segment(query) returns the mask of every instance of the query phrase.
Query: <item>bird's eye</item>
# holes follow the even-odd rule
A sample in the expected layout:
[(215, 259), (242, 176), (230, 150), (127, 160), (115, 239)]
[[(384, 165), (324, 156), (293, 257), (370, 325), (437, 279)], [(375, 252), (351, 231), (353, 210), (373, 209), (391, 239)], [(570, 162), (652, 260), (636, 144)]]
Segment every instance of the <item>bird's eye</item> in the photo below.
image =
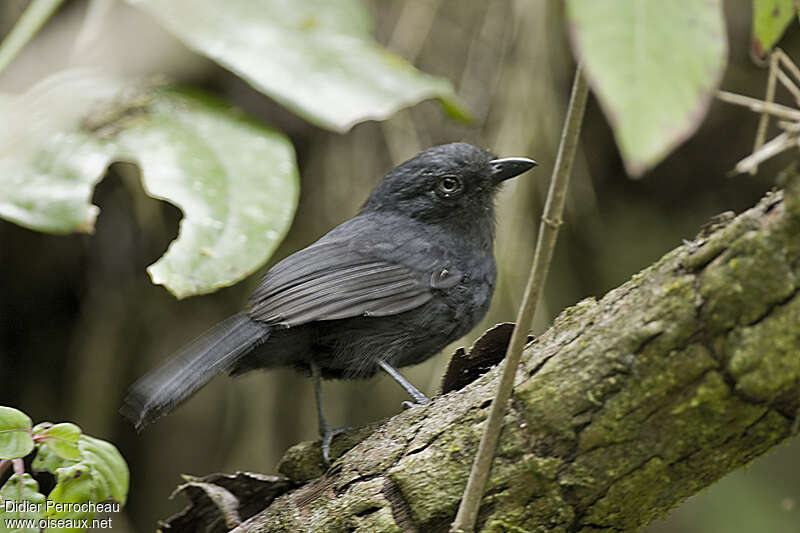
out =
[(438, 189), (439, 193), (446, 197), (450, 197), (457, 193), (461, 190), (462, 186), (461, 180), (457, 177), (448, 175), (444, 177), (439, 181), (438, 185)]

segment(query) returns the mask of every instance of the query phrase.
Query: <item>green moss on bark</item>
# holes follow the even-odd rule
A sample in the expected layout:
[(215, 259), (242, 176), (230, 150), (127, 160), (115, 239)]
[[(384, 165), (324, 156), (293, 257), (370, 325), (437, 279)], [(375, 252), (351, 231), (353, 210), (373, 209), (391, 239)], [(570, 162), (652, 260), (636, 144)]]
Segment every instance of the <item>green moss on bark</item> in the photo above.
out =
[[(800, 381), (800, 298), (794, 298), (785, 304), (776, 306), (764, 319), (755, 324), (731, 331), (725, 342), (725, 354), (728, 361), (729, 372), (736, 381), (736, 391), (756, 401), (769, 402), (798, 389)], [(769, 346), (774, 356), (764, 357), (764, 346)]]

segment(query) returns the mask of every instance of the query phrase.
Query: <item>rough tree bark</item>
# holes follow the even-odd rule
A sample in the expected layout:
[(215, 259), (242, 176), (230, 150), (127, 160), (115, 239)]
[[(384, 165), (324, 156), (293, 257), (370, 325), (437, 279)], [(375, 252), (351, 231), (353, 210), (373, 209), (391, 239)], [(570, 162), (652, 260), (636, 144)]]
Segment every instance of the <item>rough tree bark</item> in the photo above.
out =
[[(800, 181), (792, 178), (784, 191), (773, 192), (741, 216), (718, 218), (692, 242), (679, 247), (598, 301), (587, 299), (561, 313), (551, 328), (527, 346), (478, 521), (481, 531), (625, 532), (638, 530), (692, 494), (798, 432), (800, 395)], [(262, 510), (244, 513), (226, 512), (204, 531), (269, 532), (446, 532), (456, 511), (497, 379), (496, 368), (460, 390), (436, 398), (429, 406), (408, 410), (377, 426), (360, 431), (362, 439), (344, 437), (333, 448), (341, 456), (327, 473), (320, 468), (318, 443), (300, 444), (289, 451), (279, 470), (288, 478), (262, 480), (284, 484), (261, 499)], [(194, 506), (183, 517), (213, 506), (208, 489), (195, 489)]]

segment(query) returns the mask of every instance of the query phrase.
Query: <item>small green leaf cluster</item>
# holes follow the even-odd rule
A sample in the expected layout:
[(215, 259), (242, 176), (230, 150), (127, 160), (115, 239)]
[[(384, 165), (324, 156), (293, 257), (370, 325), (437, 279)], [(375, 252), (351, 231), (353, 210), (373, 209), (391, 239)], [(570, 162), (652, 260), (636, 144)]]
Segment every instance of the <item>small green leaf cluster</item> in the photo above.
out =
[[(129, 479), (127, 464), (115, 446), (105, 441), (85, 435), (77, 425), (70, 423), (57, 423), (44, 422), (33, 426), (30, 418), (23, 411), (0, 405), (0, 477), (11, 465), (15, 471), (0, 488), (0, 533), (8, 531), (39, 531), (39, 527), (7, 529), (8, 519), (29, 519), (38, 524), (42, 519), (67, 525), (66, 530), (78, 532), (87, 529), (79, 525), (94, 518), (98, 511), (118, 511), (126, 501)], [(35, 452), (31, 467), (34, 472), (49, 472), (55, 476), (55, 486), (46, 497), (40, 491), (39, 483), (31, 474), (24, 471), (23, 458)]]

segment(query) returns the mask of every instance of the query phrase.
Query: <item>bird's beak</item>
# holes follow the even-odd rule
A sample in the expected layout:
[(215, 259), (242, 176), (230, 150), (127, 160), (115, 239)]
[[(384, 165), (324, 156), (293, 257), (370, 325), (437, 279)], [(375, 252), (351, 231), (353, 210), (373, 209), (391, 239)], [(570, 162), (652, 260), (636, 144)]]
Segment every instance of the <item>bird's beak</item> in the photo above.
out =
[(538, 165), (533, 159), (512, 157), (492, 160), (490, 162), (494, 184), (496, 185), (506, 180), (514, 177)]

